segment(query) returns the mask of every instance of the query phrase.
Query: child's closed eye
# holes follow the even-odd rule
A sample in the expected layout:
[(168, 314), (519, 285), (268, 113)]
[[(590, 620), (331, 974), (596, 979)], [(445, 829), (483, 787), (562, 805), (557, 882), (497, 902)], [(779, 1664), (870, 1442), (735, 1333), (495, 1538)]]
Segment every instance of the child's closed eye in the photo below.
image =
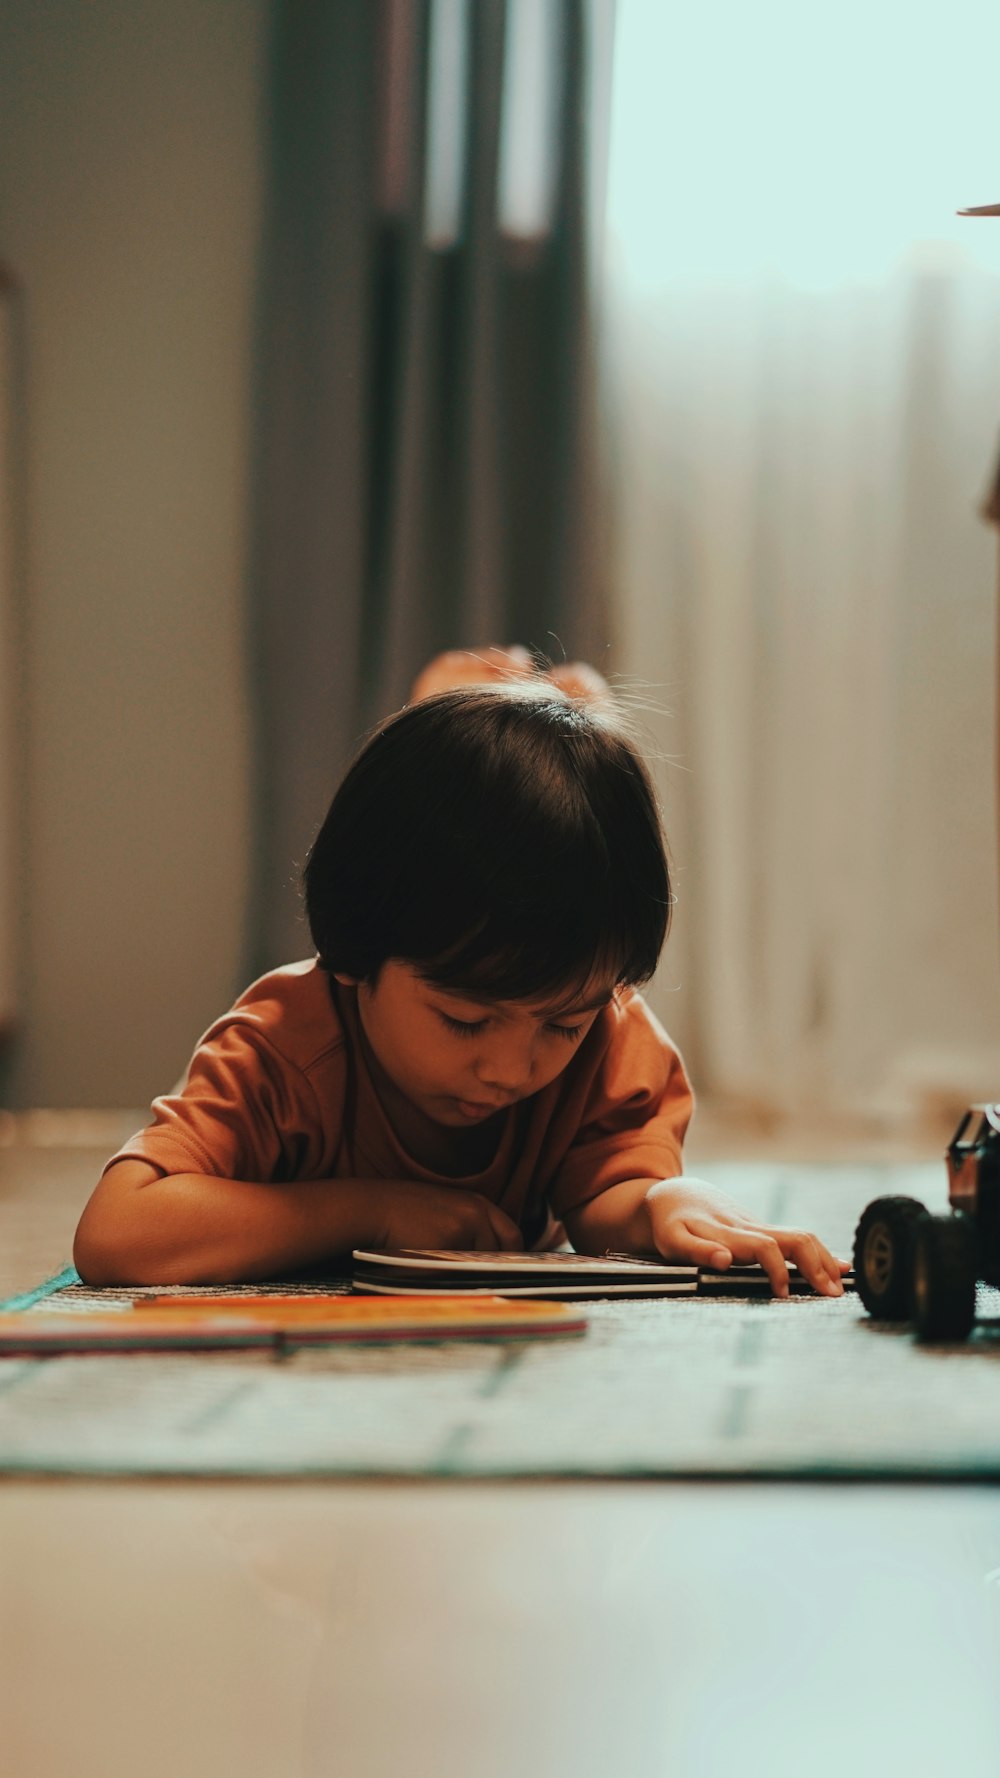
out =
[[(446, 1027), (457, 1035), (470, 1038), (483, 1031), (489, 1022), (487, 1018), (471, 1021), (461, 1020), (439, 1010), (439, 1016)], [(582, 1036), (585, 1029), (585, 1025), (569, 1026), (550, 1021), (546, 1023), (545, 1029), (569, 1042), (574, 1042)]]
[(465, 1021), (457, 1019), (443, 1012), (439, 1012), (439, 1016), (446, 1027), (461, 1036), (471, 1037), (485, 1029), (488, 1021), (484, 1018), (476, 1021)]

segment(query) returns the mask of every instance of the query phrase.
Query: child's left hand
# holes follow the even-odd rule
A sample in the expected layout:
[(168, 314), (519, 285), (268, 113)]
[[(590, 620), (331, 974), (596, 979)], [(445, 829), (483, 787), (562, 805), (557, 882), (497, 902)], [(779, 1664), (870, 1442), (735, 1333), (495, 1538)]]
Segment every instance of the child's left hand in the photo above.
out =
[(689, 1175), (655, 1182), (645, 1194), (655, 1248), (664, 1258), (723, 1269), (734, 1263), (759, 1263), (769, 1276), (775, 1296), (789, 1296), (788, 1260), (792, 1260), (804, 1277), (820, 1294), (841, 1295), (843, 1291), (841, 1276), (850, 1266), (834, 1257), (815, 1235), (801, 1230), (761, 1224), (713, 1186)]

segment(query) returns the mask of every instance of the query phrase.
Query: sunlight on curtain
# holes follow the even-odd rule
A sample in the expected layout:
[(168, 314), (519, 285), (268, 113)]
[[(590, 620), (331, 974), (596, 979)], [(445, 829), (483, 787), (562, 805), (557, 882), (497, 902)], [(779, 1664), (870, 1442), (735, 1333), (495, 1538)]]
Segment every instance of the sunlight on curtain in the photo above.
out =
[(469, 43), (469, 0), (433, 0), (431, 12), (424, 226), (426, 244), (437, 249), (452, 247), (460, 238), (465, 195), (467, 98)]
[(556, 5), (539, 5), (536, 0), (509, 0), (505, 42), (504, 93), (500, 148), (498, 196), (498, 222), (503, 233), (523, 239), (543, 238), (551, 231), (556, 199), (559, 126), (560, 12)]
[(655, 0), (620, 0), (615, 49), (614, 141), (609, 193), (612, 231), (638, 288), (657, 289), (670, 277), (689, 283), (769, 275), (802, 288), (839, 288), (857, 279), (883, 278), (915, 241), (946, 242), (997, 270), (1000, 242), (986, 237), (992, 225), (954, 220), (955, 209), (1000, 197), (1000, 142), (997, 130), (996, 63), (1000, 34), (993, 0), (964, 0), (922, 15), (906, 0), (845, 0), (825, 17), (799, 0), (720, 0), (702, 7), (667, 8)]
[(827, 16), (784, 0), (667, 10), (653, 0), (619, 0), (602, 304), (605, 383), (617, 506), (617, 576), (623, 607), (623, 667), (666, 711), (645, 719), (664, 757), (659, 770), (678, 873), (677, 922), (653, 999), (707, 1091), (791, 1112), (856, 1110), (893, 1118), (1000, 1091), (1000, 1048), (993, 730), (995, 537), (978, 518), (1000, 429), (1000, 221), (956, 219), (956, 208), (1000, 199), (995, 83), (1000, 24), (995, 8), (960, 0), (929, 22), (898, 3), (848, 0)]

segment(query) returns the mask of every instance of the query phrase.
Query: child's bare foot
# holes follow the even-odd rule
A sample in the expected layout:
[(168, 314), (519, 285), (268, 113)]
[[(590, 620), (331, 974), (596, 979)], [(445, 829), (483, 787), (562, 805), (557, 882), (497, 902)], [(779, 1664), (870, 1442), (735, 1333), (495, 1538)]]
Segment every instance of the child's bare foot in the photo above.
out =
[[(476, 650), (451, 650), (437, 656), (424, 667), (414, 682), (410, 695), (411, 702), (448, 690), (500, 681), (533, 678), (538, 672), (532, 656), (524, 645), (512, 644), (505, 647), (493, 645)], [(549, 679), (571, 698), (594, 700), (609, 695), (609, 687), (602, 675), (586, 661), (558, 663), (539, 676)]]
[(411, 690), (410, 701), (415, 702), (440, 692), (497, 681), (533, 677), (534, 663), (528, 650), (519, 644), (506, 647), (488, 646), (478, 650), (451, 650), (437, 656), (426, 665), (418, 675)]

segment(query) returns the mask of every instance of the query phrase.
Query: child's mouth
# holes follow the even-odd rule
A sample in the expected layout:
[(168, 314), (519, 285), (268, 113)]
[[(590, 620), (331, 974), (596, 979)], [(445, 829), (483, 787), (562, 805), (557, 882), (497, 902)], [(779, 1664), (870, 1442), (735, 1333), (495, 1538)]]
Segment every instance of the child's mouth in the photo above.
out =
[(491, 1103), (473, 1102), (461, 1100), (456, 1098), (452, 1102), (461, 1115), (471, 1120), (484, 1119), (504, 1109), (509, 1102)]

